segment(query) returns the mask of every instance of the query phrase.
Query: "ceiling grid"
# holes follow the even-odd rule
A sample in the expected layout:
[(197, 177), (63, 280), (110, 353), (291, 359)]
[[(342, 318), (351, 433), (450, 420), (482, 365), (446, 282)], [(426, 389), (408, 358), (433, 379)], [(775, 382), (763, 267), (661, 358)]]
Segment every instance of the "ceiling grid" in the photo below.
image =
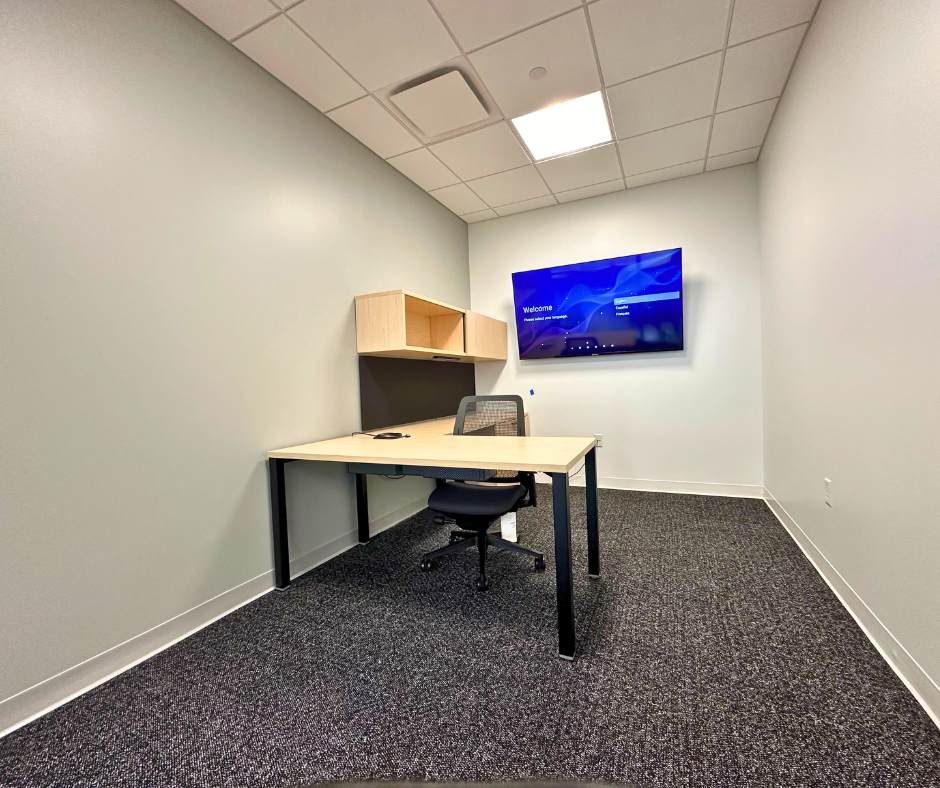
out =
[[(602, 95), (614, 142), (612, 143), (617, 155), (617, 159), (621, 177), (625, 189), (626, 179), (619, 147), (616, 143), (618, 136), (616, 132), (616, 127), (610, 106), (607, 90), (603, 90)], [(583, 0), (585, 13), (594, 56), (602, 84), (606, 84), (604, 78), (603, 71), (598, 54), (596, 41), (590, 16), (587, 10), (587, 1)], [(609, 193), (619, 189), (611, 189), (603, 193)], [(613, 179), (604, 183), (614, 183)], [(591, 188), (589, 186), (580, 188)], [(596, 196), (594, 195), (584, 195), (587, 196)]]
[[(480, 221), (757, 160), (819, 0), (512, 0), (343, 0), (176, 0), (188, 10), (466, 221)], [(510, 119), (599, 90), (612, 134), (612, 142), (552, 159), (535, 161)], [(462, 116), (474, 122), (460, 128), (424, 122), (430, 137), (392, 100), (395, 95), (457, 71), (465, 80), (440, 81), (475, 93), (483, 109)], [(545, 69), (540, 79), (528, 79), (532, 69)]]
[[(450, 27), (438, 8), (432, 0), (428, 0), (429, 3), (444, 27), (452, 38), (463, 56), (467, 57), (471, 52), (466, 51)], [(485, 46), (489, 46), (519, 33), (525, 32), (530, 29), (535, 27), (545, 22), (551, 21), (569, 12), (570, 8), (560, 13), (542, 20), (527, 27), (505, 36), (501, 39), (496, 39), (476, 48), (481, 49)], [(513, 136), (516, 140), (525, 155), (529, 156), (524, 145), (515, 128), (512, 123), (507, 123), (506, 125)], [(494, 218), (499, 215), (491, 205), (487, 205), (486, 208), (493, 212), (491, 215), (476, 218), (474, 221), (478, 221), (489, 218)], [(457, 211), (454, 212), (466, 220), (472, 215), (476, 216), (484, 211), (478, 211), (461, 214)], [(473, 189), (468, 180), (465, 185), (478, 197), (481, 197)], [(550, 191), (548, 184), (544, 182), (544, 178), (542, 178), (545, 188)], [(459, 133), (452, 136), (463, 136), (463, 134)], [(491, 174), (497, 174), (505, 170), (501, 170)], [(498, 121), (492, 125), (496, 125), (501, 122)], [(521, 164), (520, 166), (529, 166), (526, 164)], [(431, 195), (434, 196), (439, 198), (439, 195)], [(558, 204), (555, 200), (553, 204)], [(480, 198), (485, 203), (486, 202)]]

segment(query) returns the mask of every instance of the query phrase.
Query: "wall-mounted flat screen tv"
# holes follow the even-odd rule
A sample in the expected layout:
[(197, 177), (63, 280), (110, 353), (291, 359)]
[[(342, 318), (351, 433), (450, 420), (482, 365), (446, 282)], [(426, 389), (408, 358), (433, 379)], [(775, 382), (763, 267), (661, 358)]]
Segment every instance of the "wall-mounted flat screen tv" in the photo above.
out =
[(666, 250), (512, 273), (520, 359), (530, 359), (678, 350), (683, 349), (682, 249)]

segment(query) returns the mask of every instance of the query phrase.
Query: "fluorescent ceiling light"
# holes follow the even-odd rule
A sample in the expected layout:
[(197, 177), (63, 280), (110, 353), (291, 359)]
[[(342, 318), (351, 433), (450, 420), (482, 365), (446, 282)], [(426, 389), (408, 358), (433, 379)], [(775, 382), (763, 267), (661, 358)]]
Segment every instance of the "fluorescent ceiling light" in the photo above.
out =
[(585, 96), (556, 104), (512, 120), (512, 122), (535, 159), (539, 161), (595, 146), (613, 140), (601, 93), (596, 92)]

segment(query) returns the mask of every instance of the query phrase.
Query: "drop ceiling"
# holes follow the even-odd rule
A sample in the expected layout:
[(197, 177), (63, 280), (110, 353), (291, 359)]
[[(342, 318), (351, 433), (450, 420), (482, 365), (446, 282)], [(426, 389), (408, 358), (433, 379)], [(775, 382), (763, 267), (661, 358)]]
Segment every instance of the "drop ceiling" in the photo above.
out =
[[(181, 5), (468, 223), (755, 161), (819, 0), (350, 0), (176, 0)], [(612, 122), (613, 143), (536, 163), (509, 122), (513, 118), (600, 90)], [(540, 79), (529, 76), (533, 69), (545, 69)]]

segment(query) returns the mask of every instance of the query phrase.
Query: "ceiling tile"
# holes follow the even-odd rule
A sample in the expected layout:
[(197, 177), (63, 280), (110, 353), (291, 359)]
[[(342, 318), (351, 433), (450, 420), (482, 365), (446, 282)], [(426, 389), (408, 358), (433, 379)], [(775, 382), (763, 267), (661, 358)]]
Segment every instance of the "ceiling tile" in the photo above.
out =
[(703, 119), (619, 141), (621, 159), (625, 174), (629, 176), (705, 158), (706, 149), (711, 118)]
[(704, 161), (695, 161), (629, 177), (626, 180), (628, 188), (636, 188), (636, 187), (692, 175), (699, 174), (703, 171), (704, 165)]
[(756, 147), (750, 149), (739, 151), (732, 153), (715, 156), (710, 156), (707, 161), (706, 170), (710, 171), (728, 167), (731, 167), (756, 161), (762, 148)]
[(466, 222), (471, 223), (488, 220), (489, 219), (497, 218), (498, 214), (492, 209), (486, 209), (486, 210), (475, 212), (461, 216)]
[(713, 111), (721, 66), (721, 53), (716, 53), (699, 59), (626, 82), (608, 89), (607, 93), (617, 137), (629, 137), (711, 115)]
[[(487, 117), (463, 129), (437, 135), (428, 135), (421, 131), (399, 108), (394, 102), (393, 97), (401, 91), (402, 83), (391, 85), (374, 92), (374, 97), (378, 100), (420, 140), (427, 145), (447, 139), (457, 134), (464, 133), (489, 125), (503, 119), (495, 101), (489, 93), (485, 85), (476, 73), (466, 56), (462, 55), (436, 67), (429, 73), (439, 75), (455, 71), (459, 71), (487, 110)], [(414, 85), (427, 77), (421, 77), (415, 80), (406, 81), (404, 85)]]
[(609, 181), (621, 176), (621, 172), (615, 144), (611, 143), (603, 146), (545, 161), (537, 165), (549, 187), (554, 192), (564, 191)]
[(505, 206), (499, 207), (495, 209), (499, 216), (504, 216), (551, 206), (556, 204), (556, 199), (550, 195), (548, 196), (536, 198)]
[(267, 0), (175, 0), (184, 8), (217, 33), (228, 41), (277, 13), (277, 9)]
[(470, 187), (487, 203), (493, 207), (504, 205), (546, 195), (550, 193), (533, 165), (528, 166), (489, 176), (469, 182)]
[[(561, 101), (578, 97), (597, 91), (600, 85), (594, 54), (583, 10), (579, 9), (470, 54), (469, 58), (507, 119), (517, 117)], [(537, 81), (529, 78), (529, 72), (536, 67), (546, 68), (547, 74)]]
[(729, 43), (732, 45), (774, 32), (797, 24), (809, 21), (819, 0), (736, 0), (733, 15)]
[(761, 146), (772, 118), (778, 99), (767, 101), (716, 115), (709, 151), (709, 157)]
[(422, 188), (428, 191), (457, 183), (460, 180), (425, 148), (417, 150), (388, 159), (388, 163), (392, 165)]
[(422, 72), (459, 55), (459, 50), (453, 40), (427, 0), (342, 0), (305, 0), (288, 12), (318, 43), (370, 91), (374, 90)]
[(367, 96), (330, 112), (327, 116), (380, 156), (386, 158), (419, 148), (422, 144), (406, 129), (378, 102), (371, 96)]
[(579, 0), (486, 0), (433, 0), (452, 32), (465, 51), (470, 51), (581, 5)]
[(432, 196), (455, 213), (459, 215), (480, 211), (487, 209), (487, 205), (463, 183), (453, 185), (429, 192)]
[(389, 98), (407, 118), (428, 137), (442, 135), (484, 121), (489, 117), (489, 113), (474, 93), (463, 74), (456, 69), (393, 95)]
[(529, 163), (528, 156), (507, 124), (503, 122), (430, 146), (431, 151), (464, 181), (520, 167)]
[(780, 96), (795, 58), (807, 26), (803, 25), (728, 49), (726, 53), (718, 104), (719, 112)]
[(588, 7), (605, 84), (611, 85), (719, 50), (724, 46), (731, 0), (601, 0)]
[(625, 189), (624, 179), (619, 178), (618, 179), (585, 187), (575, 189), (554, 194), (556, 198), (560, 203), (569, 202), (610, 193)]
[(280, 15), (235, 41), (235, 46), (322, 112), (362, 96), (365, 92), (349, 76), (295, 25), (286, 16)]

